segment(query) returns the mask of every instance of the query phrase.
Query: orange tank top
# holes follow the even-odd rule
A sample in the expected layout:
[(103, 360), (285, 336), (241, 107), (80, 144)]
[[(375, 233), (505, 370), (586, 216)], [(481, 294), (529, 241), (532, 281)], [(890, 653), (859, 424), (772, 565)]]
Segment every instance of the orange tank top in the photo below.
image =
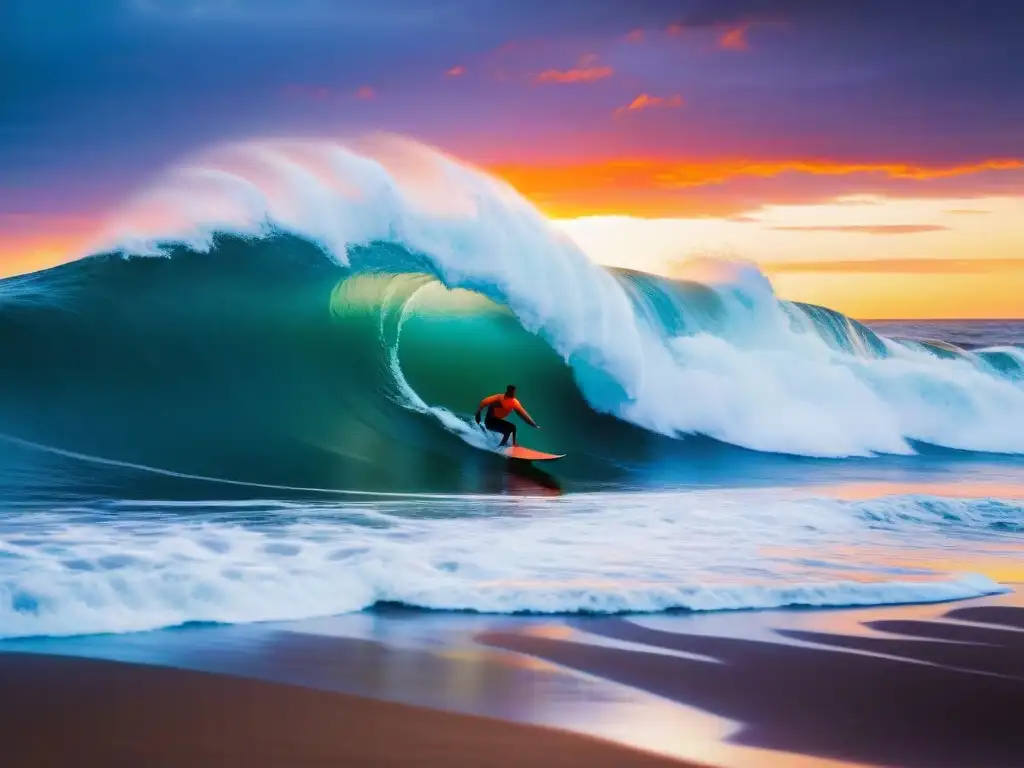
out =
[(518, 410), (520, 406), (517, 398), (508, 398), (503, 395), (495, 395), (484, 400), (488, 407), (488, 415), (501, 419), (505, 418), (514, 410)]

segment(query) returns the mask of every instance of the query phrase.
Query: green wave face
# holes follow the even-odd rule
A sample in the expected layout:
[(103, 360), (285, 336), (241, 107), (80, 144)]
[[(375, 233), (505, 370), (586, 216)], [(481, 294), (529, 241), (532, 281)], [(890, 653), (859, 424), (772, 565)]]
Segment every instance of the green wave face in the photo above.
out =
[[(464, 493), (503, 491), (524, 483), (569, 490), (714, 482), (749, 483), (807, 473), (806, 459), (743, 449), (690, 432), (642, 428), (632, 413), (644, 392), (629, 392), (604, 370), (603, 349), (583, 346), (565, 359), (513, 311), (476, 290), (446, 288), (427, 259), (387, 243), (354, 249), (345, 268), (307, 240), (277, 233), (260, 239), (220, 236), (209, 253), (174, 247), (165, 258), (100, 255), (0, 285), (0, 346), (5, 354), (0, 380), (0, 436), (51, 451), (19, 464), (18, 482), (43, 486), (138, 485), (142, 494), (158, 493), (154, 479), (172, 474), (298, 489)], [(781, 341), (768, 335), (748, 293), (621, 270), (612, 273), (645, 338), (662, 340), (658, 359), (668, 359), (696, 385), (727, 372), (699, 403), (691, 389), (656, 393), (670, 409), (675, 403), (699, 417), (716, 409), (739, 432), (773, 427), (772, 398), (793, 399), (766, 380), (767, 405), (727, 399), (729, 386), (740, 383), (749, 397), (760, 397), (758, 364), (767, 375), (777, 371), (780, 353), (798, 365), (801, 340), (813, 341), (811, 374), (849, 386), (821, 353), (841, 355), (852, 376), (876, 375), (879, 392), (910, 401), (919, 392), (945, 405), (949, 394), (919, 374), (895, 382), (870, 367), (891, 358), (896, 345), (831, 309), (780, 303), (794, 334)], [(559, 481), (541, 472), (510, 474), (503, 458), (489, 450), (472, 417), (480, 399), (515, 383), (521, 400), (543, 429), (520, 428), (520, 442), (538, 450), (568, 454), (556, 467)], [(1013, 387), (1020, 380), (1017, 350), (955, 354), (965, 367), (974, 363)], [(123, 471), (53, 468), (53, 450), (118, 464)], [(665, 388), (658, 369), (632, 377), (635, 388)], [(603, 308), (577, 297), (591, 323), (606, 322)], [(826, 387), (813, 392), (821, 403), (849, 411)], [(926, 346), (940, 363), (948, 351)]]
[[(409, 403), (408, 386), (429, 404), (450, 410), (469, 423), (479, 400), (513, 382), (543, 430), (522, 429), (521, 440), (538, 449), (574, 454), (561, 467), (568, 483), (615, 479), (617, 450), (591, 443), (596, 429), (619, 443), (673, 443), (590, 409), (575, 385), (572, 371), (545, 342), (522, 328), (508, 310), (469, 290), (450, 291), (422, 272), (360, 271), (339, 267), (309, 242), (280, 235), (266, 240), (224, 239), (207, 255), (177, 248), (169, 258), (94, 257), (49, 271), (44, 288), (58, 301), (10, 301), (0, 314), (0, 340), (7, 362), (0, 380), (0, 418), (6, 435), (66, 451), (183, 474), (288, 487), (392, 491), (494, 492), (504, 488), (503, 459), (468, 444)], [(396, 269), (416, 269), (414, 257), (398, 254)]]

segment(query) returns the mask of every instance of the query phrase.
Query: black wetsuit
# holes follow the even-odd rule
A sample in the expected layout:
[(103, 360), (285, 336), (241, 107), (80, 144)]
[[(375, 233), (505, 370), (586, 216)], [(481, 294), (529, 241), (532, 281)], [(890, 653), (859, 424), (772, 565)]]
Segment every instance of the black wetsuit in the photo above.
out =
[(504, 446), (508, 444), (509, 436), (517, 436), (517, 426), (509, 421), (497, 417), (493, 415), (493, 406), (489, 406), (485, 417), (484, 424), (487, 429), (502, 434), (503, 438), (500, 445)]

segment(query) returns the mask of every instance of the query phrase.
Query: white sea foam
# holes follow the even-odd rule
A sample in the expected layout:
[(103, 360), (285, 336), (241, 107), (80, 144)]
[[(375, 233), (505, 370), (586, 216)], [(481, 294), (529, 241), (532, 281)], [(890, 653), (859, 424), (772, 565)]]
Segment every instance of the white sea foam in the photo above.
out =
[[(919, 564), (929, 549), (936, 562), (950, 542), (983, 554), (991, 541), (996, 558), (1009, 541), (1018, 542), (1024, 509), (1018, 502), (904, 497), (857, 502), (791, 497), (779, 492), (721, 492), (600, 494), (541, 500), (512, 499), (319, 506), (261, 504), (258, 513), (239, 502), (174, 508), (118, 506), (105, 517), (81, 510), (22, 511), (0, 531), (0, 637), (125, 632), (199, 621), (228, 623), (309, 618), (360, 610), (385, 601), (426, 608), (494, 612), (651, 612), (671, 609), (718, 610), (788, 606), (839, 606), (951, 600), (1004, 591), (1000, 585), (977, 573), (923, 573)], [(898, 565), (907, 547), (915, 547), (914, 569)], [(949, 525), (971, 536), (949, 537)]]

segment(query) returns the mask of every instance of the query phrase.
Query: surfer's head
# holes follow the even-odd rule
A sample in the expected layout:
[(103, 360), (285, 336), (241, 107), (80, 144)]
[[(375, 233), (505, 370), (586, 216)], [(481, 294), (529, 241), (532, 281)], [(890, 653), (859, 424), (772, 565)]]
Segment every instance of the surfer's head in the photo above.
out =
[(516, 385), (507, 385), (505, 392), (505, 397), (515, 397), (516, 389)]

